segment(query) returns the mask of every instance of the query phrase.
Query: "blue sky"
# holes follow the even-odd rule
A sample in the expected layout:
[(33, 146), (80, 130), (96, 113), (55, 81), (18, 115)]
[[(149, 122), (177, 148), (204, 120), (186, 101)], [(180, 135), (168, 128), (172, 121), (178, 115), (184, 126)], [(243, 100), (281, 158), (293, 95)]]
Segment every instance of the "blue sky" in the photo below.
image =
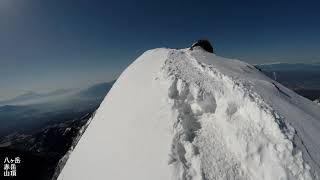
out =
[(319, 1), (287, 1), (283, 0), (255, 1), (244, 0), (232, 1), (228, 0), (212, 1), (178, 0), (174, 1), (120, 0), (6, 0), (0, 0), (0, 82), (1, 86), (0, 99), (5, 99), (30, 90), (37, 91), (48, 91), (61, 88), (82, 87), (99, 82), (108, 81), (117, 77), (125, 67), (146, 50), (158, 47), (184, 48), (190, 46), (195, 39), (206, 38), (212, 41), (216, 53), (222, 56), (241, 59), (250, 63), (265, 63), (278, 61), (289, 62), (303, 62), (308, 63), (320, 61), (320, 20)]

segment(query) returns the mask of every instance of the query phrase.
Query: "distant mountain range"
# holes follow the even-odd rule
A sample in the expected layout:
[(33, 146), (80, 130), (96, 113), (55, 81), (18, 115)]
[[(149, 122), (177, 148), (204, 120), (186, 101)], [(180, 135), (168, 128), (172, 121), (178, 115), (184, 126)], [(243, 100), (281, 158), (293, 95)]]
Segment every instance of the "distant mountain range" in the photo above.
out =
[(307, 64), (305, 63), (280, 63), (281, 62), (277, 63), (261, 64), (257, 65), (257, 66), (267, 71), (319, 71), (320, 69), (320, 62), (318, 63)]
[(72, 89), (59, 89), (54, 91), (46, 93), (39, 93), (31, 91), (29, 91), (25, 93), (10, 99), (6, 100), (0, 101), (0, 105), (6, 105), (19, 104), (28, 101), (33, 101), (38, 99), (51, 97), (63, 95), (71, 92), (75, 90)]
[(114, 83), (116, 81), (112, 81), (107, 83), (102, 83), (96, 84), (92, 86), (77, 93), (76, 96), (79, 96), (89, 98), (99, 98), (103, 96), (103, 98), (110, 89)]
[(58, 89), (51, 92), (45, 93), (39, 93), (31, 91), (29, 91), (25, 93), (10, 99), (6, 100), (0, 101), (0, 106), (7, 105), (22, 105), (37, 104), (50, 102), (58, 100), (63, 100), (73, 98), (101, 98), (101, 96), (105, 96), (106, 93), (111, 87), (114, 82), (106, 82), (102, 83), (96, 84), (88, 88), (80, 90), (70, 89)]
[(2, 125), (0, 128), (0, 137), (11, 132), (19, 132), (26, 133), (31, 132), (49, 124), (53, 124), (63, 122), (83, 115), (88, 113), (92, 113), (99, 105), (112, 86), (114, 82), (108, 82), (104, 83), (100, 83), (79, 91), (65, 90), (58, 90), (45, 94), (39, 94), (32, 92), (26, 93), (22, 95), (6, 101), (2, 101), (0, 105), (0, 117)]
[(284, 85), (293, 90), (299, 94), (311, 100), (315, 100), (316, 98), (320, 97), (320, 63), (309, 64), (299, 63), (289, 64), (291, 63), (270, 63), (272, 64), (267, 64), (255, 65), (260, 69), (268, 76)]

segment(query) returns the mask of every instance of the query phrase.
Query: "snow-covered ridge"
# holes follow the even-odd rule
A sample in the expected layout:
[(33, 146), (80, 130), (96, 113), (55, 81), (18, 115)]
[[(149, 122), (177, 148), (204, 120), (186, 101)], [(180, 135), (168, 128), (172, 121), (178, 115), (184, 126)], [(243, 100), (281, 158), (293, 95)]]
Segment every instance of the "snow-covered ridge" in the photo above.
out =
[(200, 47), (193, 50), (154, 49), (146, 52), (124, 71), (101, 105), (87, 130), (72, 154), (61, 174), (60, 179), (174, 179), (202, 179), (206, 180), (217, 179), (318, 179), (320, 158), (320, 143), (318, 139), (320, 135), (320, 115), (318, 106), (270, 79), (252, 66), (237, 60), (226, 59), (204, 51)]
[[(309, 168), (307, 164), (303, 164), (303, 160), (300, 153), (293, 155), (293, 145), (291, 141), (293, 139), (294, 129), (285, 123), (279, 115), (267, 104), (263, 100), (257, 93), (252, 90), (251, 84), (240, 79), (236, 80), (223, 74), (213, 65), (205, 64), (196, 60), (203, 58), (203, 52), (179, 52), (173, 51), (169, 56), (166, 64), (166, 68), (173, 79), (174, 79), (169, 92), (170, 96), (174, 101), (173, 108), (178, 109), (177, 122), (177, 126), (181, 126), (175, 135), (180, 137), (179, 142), (173, 143), (172, 154), (178, 156), (182, 156), (176, 151), (182, 151), (191, 156), (190, 161), (180, 157), (174, 158), (180, 172), (184, 172), (178, 179), (183, 179), (183, 176), (192, 177), (196, 174), (187, 174), (191, 172), (195, 173), (198, 168), (197, 176), (201, 177), (201, 175), (209, 179), (217, 179), (221, 178), (226, 179), (233, 177), (237, 179), (282, 179), (307, 179), (311, 177), (309, 173)], [(241, 64), (244, 71), (252, 69), (252, 66), (238, 62), (237, 69)], [(188, 168), (193, 168), (193, 162), (196, 156), (198, 160), (195, 163), (196, 168), (191, 170)], [(177, 144), (183, 147), (176, 148)]]

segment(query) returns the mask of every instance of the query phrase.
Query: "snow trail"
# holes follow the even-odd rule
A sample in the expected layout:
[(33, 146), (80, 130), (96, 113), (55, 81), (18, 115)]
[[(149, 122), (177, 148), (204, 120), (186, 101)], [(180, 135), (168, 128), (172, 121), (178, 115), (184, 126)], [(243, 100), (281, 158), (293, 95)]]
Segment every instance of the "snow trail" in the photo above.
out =
[(251, 65), (237, 60), (226, 59), (204, 51), (196, 46), (192, 51), (188, 49), (175, 50), (171, 49), (156, 49), (145, 52), (123, 72), (104, 100), (88, 128), (71, 155), (58, 179), (64, 180), (77, 179), (81, 180), (94, 179), (105, 179), (162, 180), (167, 179), (188, 180), (300, 180), (319, 179), (320, 147), (320, 118), (319, 107), (314, 103), (298, 95), (267, 77)]
[(173, 78), (172, 85), (169, 90), (169, 97), (174, 100), (173, 107), (178, 113), (175, 127), (176, 133), (174, 137), (172, 148), (176, 168), (182, 173), (178, 179), (275, 179), (312, 179), (309, 171), (309, 167), (303, 160), (300, 152), (293, 156), (293, 145), (289, 138), (293, 137), (294, 130), (286, 125), (273, 109), (263, 102), (262, 98), (250, 90), (248, 85), (244, 85), (225, 76), (213, 67), (199, 62), (189, 52), (172, 50), (164, 67), (169, 77)]

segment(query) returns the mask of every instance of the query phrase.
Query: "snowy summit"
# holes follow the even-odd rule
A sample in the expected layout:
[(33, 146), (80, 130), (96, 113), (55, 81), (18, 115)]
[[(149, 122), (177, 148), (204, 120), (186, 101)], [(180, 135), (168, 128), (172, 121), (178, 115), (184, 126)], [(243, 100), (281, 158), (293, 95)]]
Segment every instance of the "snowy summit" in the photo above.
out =
[(320, 171), (320, 107), (267, 77), (253, 66), (238, 60), (227, 59), (206, 51), (200, 46), (195, 46), (191, 49), (182, 49), (178, 50), (161, 48), (150, 50), (144, 53), (125, 70), (116, 82), (104, 100), (78, 144), (75, 148), (60, 175), (59, 180), (98, 180), (102, 179), (119, 180), (223, 180), (227, 179), (248, 180), (293, 180), (319, 179)]

